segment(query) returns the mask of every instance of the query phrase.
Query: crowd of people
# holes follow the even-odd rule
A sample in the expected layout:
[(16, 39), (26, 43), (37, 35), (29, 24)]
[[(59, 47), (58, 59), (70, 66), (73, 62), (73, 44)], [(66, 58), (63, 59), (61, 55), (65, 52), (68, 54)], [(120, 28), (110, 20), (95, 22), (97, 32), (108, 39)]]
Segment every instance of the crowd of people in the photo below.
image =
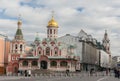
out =
[[(26, 70), (24, 71), (20, 71), (19, 70), (18, 75), (24, 75), (25, 77), (30, 76), (31, 76), (31, 70)], [(120, 69), (115, 68), (112, 70), (114, 73), (115, 78), (120, 78)], [(93, 76), (94, 73), (96, 73), (96, 71), (93, 67), (91, 70), (90, 68), (90, 76)], [(104, 70), (104, 71), (107, 77), (110, 73), (110, 71), (111, 70), (108, 69)], [(68, 73), (70, 73), (69, 69), (66, 69), (66, 75), (69, 76), (71, 75)]]
[(31, 76), (31, 70), (26, 70), (24, 71), (18, 71), (18, 77), (20, 75), (24, 75), (25, 77), (30, 76)]

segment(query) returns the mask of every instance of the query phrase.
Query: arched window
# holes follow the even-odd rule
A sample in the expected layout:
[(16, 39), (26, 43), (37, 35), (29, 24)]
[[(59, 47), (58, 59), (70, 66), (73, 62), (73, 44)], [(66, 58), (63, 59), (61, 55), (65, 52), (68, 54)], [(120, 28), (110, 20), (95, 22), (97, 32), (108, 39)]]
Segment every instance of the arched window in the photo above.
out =
[(23, 61), (22, 65), (23, 63), (23, 66), (28, 66), (28, 61)]
[(50, 34), (52, 34), (52, 29), (50, 29)]
[(55, 50), (55, 53), (53, 54), (58, 55), (58, 48), (56, 46), (54, 50)]
[(32, 66), (37, 66), (38, 64), (38, 62), (36, 61), (32, 61)]
[(23, 47), (21, 43), (20, 47), (20, 51), (22, 51), (22, 47)]
[(40, 55), (42, 50), (41, 47), (38, 47), (38, 54)]
[(54, 28), (54, 35), (56, 31), (55, 30)]
[(60, 64), (60, 66), (64, 67), (68, 67), (67, 66), (68, 63), (65, 61), (61, 61)]
[(15, 49), (17, 49), (17, 44), (15, 44)]
[(50, 55), (50, 48), (48, 46), (46, 49), (46, 55)]
[(57, 62), (55, 61), (51, 61), (50, 66), (57, 66)]
[(39, 51), (39, 56), (41, 53), (41, 51)]
[(55, 55), (57, 55), (57, 50), (55, 50)]

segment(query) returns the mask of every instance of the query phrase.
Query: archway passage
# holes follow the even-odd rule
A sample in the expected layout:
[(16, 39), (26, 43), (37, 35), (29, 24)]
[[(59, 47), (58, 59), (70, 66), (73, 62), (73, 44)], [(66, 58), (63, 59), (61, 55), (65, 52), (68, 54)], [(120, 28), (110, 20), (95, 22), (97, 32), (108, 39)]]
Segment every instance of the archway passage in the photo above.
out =
[(14, 69), (15, 74), (16, 73), (18, 72), (18, 68), (16, 66)]
[(47, 69), (47, 61), (41, 61), (40, 65), (41, 63), (41, 68), (43, 69)]

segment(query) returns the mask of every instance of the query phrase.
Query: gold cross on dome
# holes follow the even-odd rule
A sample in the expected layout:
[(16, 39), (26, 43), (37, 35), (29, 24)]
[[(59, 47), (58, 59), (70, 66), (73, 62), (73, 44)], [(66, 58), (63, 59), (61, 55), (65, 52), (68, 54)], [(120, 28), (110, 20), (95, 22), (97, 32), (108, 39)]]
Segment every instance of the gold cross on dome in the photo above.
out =
[(21, 20), (21, 14), (19, 14), (18, 19), (19, 20)]
[(52, 11), (52, 19), (54, 15), (54, 11)]

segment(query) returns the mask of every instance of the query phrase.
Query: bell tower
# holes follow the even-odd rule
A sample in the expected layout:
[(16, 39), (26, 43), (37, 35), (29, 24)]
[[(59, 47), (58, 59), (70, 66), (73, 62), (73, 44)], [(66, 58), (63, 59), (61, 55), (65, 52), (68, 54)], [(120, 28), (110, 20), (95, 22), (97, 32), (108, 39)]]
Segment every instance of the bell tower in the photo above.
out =
[(22, 27), (21, 29), (22, 25), (22, 21), (20, 16), (19, 16), (17, 24), (18, 27), (14, 38), (12, 41), (11, 50), (10, 52), (13, 54), (24, 54), (25, 52), (25, 40), (23, 38)]
[(54, 16), (54, 12), (52, 12), (52, 19), (48, 22), (47, 29), (47, 38), (53, 39), (57, 38), (58, 34), (58, 24), (55, 20), (53, 14)]
[(107, 30), (105, 30), (104, 38), (103, 39), (102, 43), (105, 51), (109, 54), (110, 54), (110, 42), (107, 32)]
[(109, 53), (109, 62), (108, 67), (110, 68), (111, 67), (112, 59), (110, 49), (110, 42), (107, 32), (107, 30), (105, 30), (105, 32), (104, 37), (102, 42), (104, 49), (107, 53), (108, 55)]
[(20, 57), (24, 57), (26, 55), (25, 52), (25, 40), (23, 39), (22, 28), (21, 30), (22, 24), (22, 22), (20, 16), (19, 16), (17, 24), (18, 28), (17, 26), (17, 30), (13, 40), (11, 42), (10, 48), (10, 52), (8, 56), (8, 63), (9, 61), (7, 68), (6, 67), (6, 72), (10, 73), (17, 74), (19, 67), (19, 62), (18, 61)]

